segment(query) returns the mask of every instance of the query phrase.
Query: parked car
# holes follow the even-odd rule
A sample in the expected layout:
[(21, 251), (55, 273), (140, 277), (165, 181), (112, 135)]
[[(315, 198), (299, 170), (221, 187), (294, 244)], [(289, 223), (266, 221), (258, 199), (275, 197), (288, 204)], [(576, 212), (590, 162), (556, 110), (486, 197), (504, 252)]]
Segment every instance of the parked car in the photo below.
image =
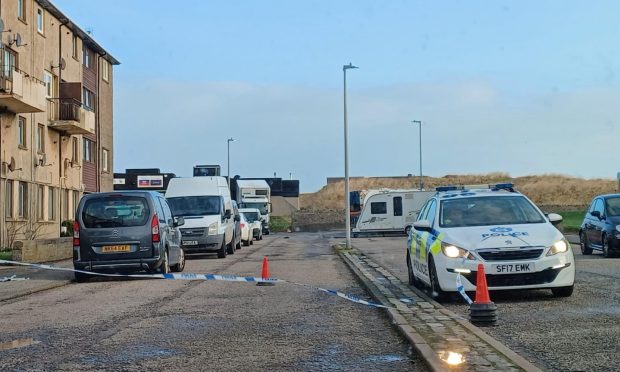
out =
[(174, 214), (185, 218), (185, 226), (181, 229), (182, 237), (182, 246), (186, 253), (199, 253), (216, 252), (219, 258), (225, 258), (228, 253), (234, 253), (236, 245), (235, 236), (235, 227), (229, 188), (225, 177), (211, 177), (172, 178), (170, 181), (165, 195)]
[(241, 249), (241, 241), (242, 243), (241, 235), (240, 218), (240, 214), (236, 201), (232, 200), (231, 199), (232, 212), (233, 216), (234, 228), (234, 236), (233, 240), (235, 248), (236, 249)]
[(581, 252), (585, 255), (591, 255), (593, 250), (602, 251), (604, 257), (612, 257), (620, 254), (620, 194), (608, 194), (595, 197), (585, 215), (579, 230)]
[(248, 222), (243, 212), (240, 212), (240, 219), (241, 235), (241, 239), (244, 246), (248, 246), (252, 244), (253, 244), (252, 228), (252, 224)]
[[(102, 270), (124, 271), (129, 270), (137, 271), (144, 270), (151, 272), (167, 273), (171, 270), (179, 272), (183, 270), (185, 265), (185, 255), (180, 246), (180, 232), (178, 226), (184, 225), (184, 219), (173, 215), (165, 198), (156, 192), (146, 191), (125, 191), (88, 194), (82, 198), (77, 208), (73, 231), (73, 264), (75, 269), (96, 272)], [(88, 279), (89, 275), (75, 272), (76, 282)]]
[(262, 240), (264, 231), (263, 226), (263, 219), (260, 210), (255, 208), (243, 208), (239, 210), (244, 213), (246, 219), (251, 225), (252, 236), (253, 236), (255, 240)]
[(420, 287), (428, 286), (435, 297), (441, 298), (448, 292), (457, 292), (456, 280), (459, 273), (462, 277), (462, 283), (466, 291), (475, 291), (478, 265), (484, 265), (489, 290), (534, 289), (549, 288), (556, 297), (570, 296), (574, 290), (575, 264), (569, 242), (554, 225), (562, 221), (562, 216), (555, 214), (545, 215), (525, 196), (514, 190), (512, 184), (495, 184), (485, 188), (441, 187), (433, 197), (424, 205), (410, 233), (407, 245), (406, 256), (410, 284)]

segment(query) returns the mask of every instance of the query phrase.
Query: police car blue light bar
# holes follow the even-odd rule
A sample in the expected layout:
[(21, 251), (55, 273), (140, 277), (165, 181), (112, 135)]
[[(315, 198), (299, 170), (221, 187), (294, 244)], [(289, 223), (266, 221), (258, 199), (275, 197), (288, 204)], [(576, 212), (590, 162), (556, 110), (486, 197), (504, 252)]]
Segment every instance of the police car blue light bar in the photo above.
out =
[[(436, 190), (438, 192), (452, 191), (459, 190), (459, 187), (455, 186), (439, 186), (441, 187), (436, 187), (435, 191)], [(462, 190), (462, 187), (461, 188)]]
[(493, 189), (498, 190), (505, 190), (512, 191), (514, 186), (512, 183), (499, 183), (494, 185)]

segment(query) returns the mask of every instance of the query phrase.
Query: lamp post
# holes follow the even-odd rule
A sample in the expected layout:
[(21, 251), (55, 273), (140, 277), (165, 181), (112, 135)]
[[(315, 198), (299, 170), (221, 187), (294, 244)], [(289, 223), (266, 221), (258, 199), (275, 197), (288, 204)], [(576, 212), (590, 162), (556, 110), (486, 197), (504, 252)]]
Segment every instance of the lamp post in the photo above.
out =
[(349, 180), (348, 157), (348, 135), (347, 112), (346, 85), (346, 73), (348, 69), (355, 69), (359, 67), (353, 65), (350, 63), (347, 65), (343, 65), (343, 73), (344, 83), (343, 87), (344, 95), (344, 130), (345, 174), (345, 197), (346, 209), (345, 213), (346, 233), (346, 249), (351, 249), (351, 237), (350, 214)]
[(227, 163), (228, 171), (227, 169), (228, 175), (228, 187), (230, 190), (230, 142), (236, 141), (232, 137), (228, 139), (227, 140)]
[(417, 120), (413, 120), (412, 123), (416, 123), (419, 124), (419, 155), (420, 167), (419, 165), (420, 173), (420, 178), (419, 187), (420, 191), (423, 187), (422, 170), (422, 140), (421, 142), (422, 134), (421, 130), (422, 122), (423, 121)]

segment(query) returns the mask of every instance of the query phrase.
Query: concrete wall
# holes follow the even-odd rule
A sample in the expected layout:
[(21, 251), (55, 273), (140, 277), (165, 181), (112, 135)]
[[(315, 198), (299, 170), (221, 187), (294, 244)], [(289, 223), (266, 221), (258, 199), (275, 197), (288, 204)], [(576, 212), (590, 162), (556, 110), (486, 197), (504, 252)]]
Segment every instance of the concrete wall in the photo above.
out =
[(15, 261), (35, 263), (38, 262), (42, 262), (57, 261), (72, 258), (73, 253), (72, 238), (59, 238), (57, 239), (29, 240), (15, 242), (14, 246), (12, 259)]
[(272, 211), (271, 215), (276, 216), (291, 216), (295, 212), (299, 210), (299, 197), (292, 197), (272, 196), (271, 199), (272, 207)]

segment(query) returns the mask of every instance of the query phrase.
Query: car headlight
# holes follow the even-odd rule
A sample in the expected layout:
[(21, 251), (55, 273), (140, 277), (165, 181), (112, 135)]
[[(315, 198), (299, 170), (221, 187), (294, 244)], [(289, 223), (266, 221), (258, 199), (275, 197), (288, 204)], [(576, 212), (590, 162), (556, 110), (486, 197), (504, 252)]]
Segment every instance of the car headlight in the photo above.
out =
[(470, 252), (464, 249), (451, 244), (443, 243), (441, 245), (441, 249), (444, 255), (450, 258), (461, 258), (474, 259), (474, 258), (470, 253)]
[(547, 254), (547, 256), (555, 255), (555, 254), (567, 252), (569, 247), (569, 242), (564, 239), (563, 239), (554, 243), (550, 248)]
[(218, 231), (218, 224), (219, 223), (215, 222), (210, 225), (209, 224), (208, 231), (208, 235), (217, 235)]
[(620, 235), (620, 225), (617, 225), (616, 228), (616, 235)]

